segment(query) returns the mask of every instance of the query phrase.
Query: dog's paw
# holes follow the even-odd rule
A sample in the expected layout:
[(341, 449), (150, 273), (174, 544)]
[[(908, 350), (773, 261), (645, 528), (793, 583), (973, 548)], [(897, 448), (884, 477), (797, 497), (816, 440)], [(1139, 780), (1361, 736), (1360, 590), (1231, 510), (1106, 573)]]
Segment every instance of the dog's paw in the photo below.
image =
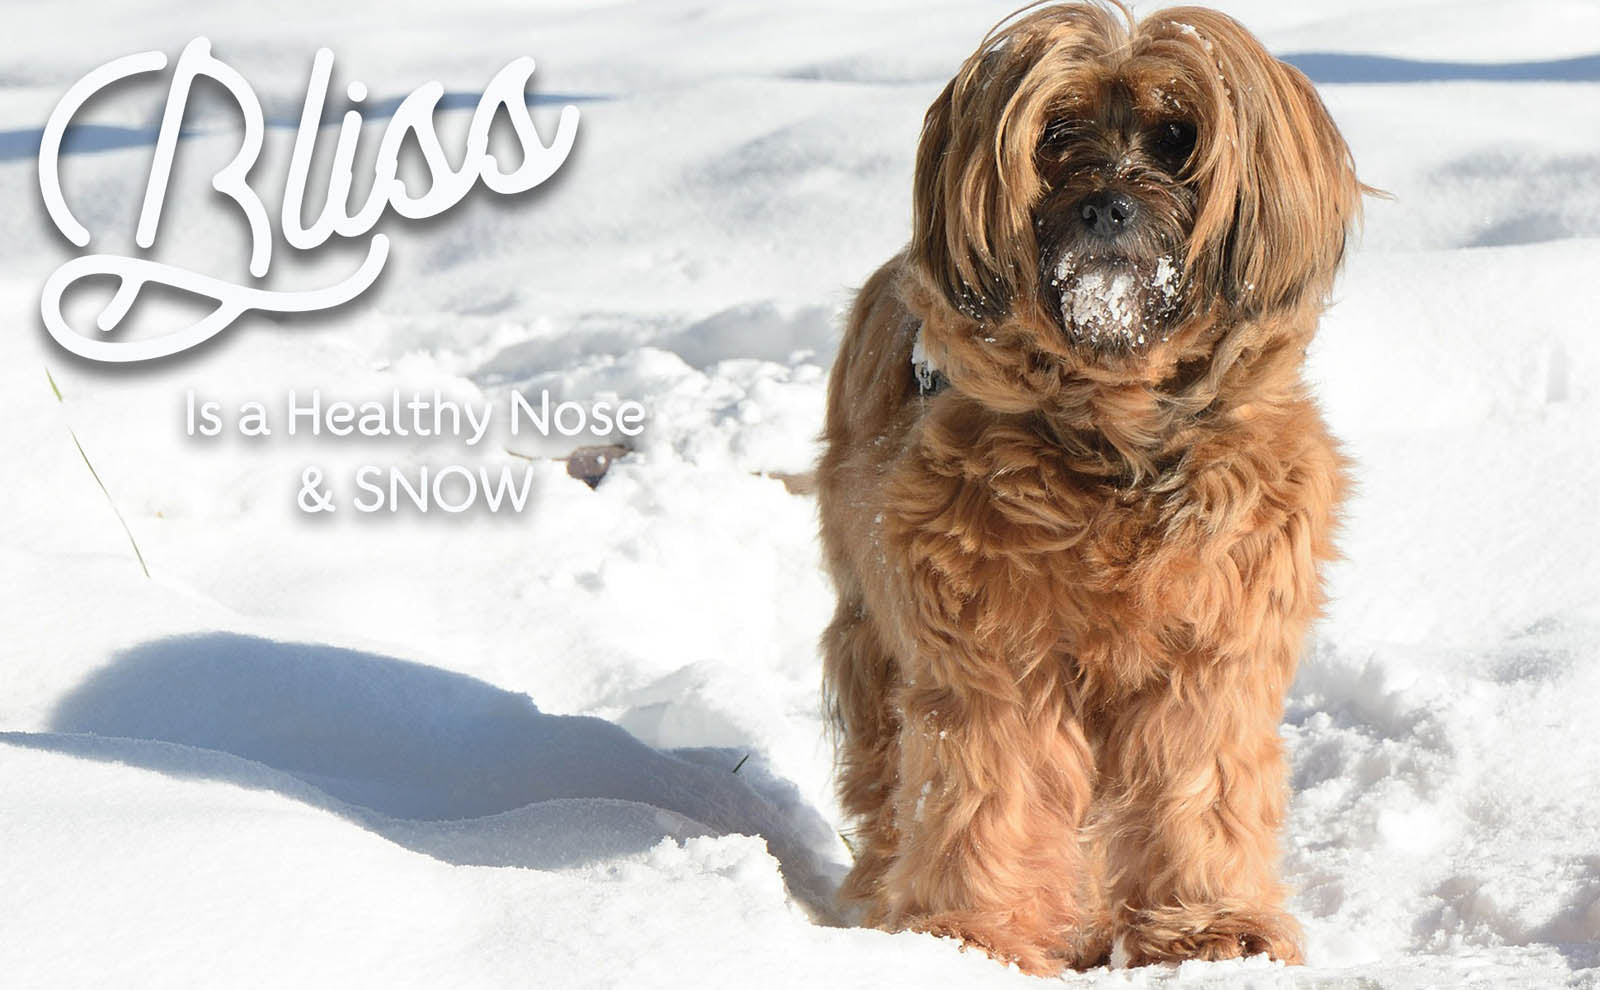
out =
[(1066, 968), (1082, 971), (1111, 965), (1112, 960), (1113, 944), (1109, 929), (1102, 926), (1081, 929), (1068, 938), (1059, 951), (1064, 956)]
[(1274, 912), (1223, 912), (1195, 915), (1175, 910), (1140, 912), (1121, 937), (1129, 966), (1177, 962), (1193, 959), (1212, 961), (1267, 954), (1271, 959), (1293, 965), (1302, 964), (1298, 925), (1287, 915)]
[(1000, 917), (980, 912), (940, 912), (908, 920), (904, 927), (927, 934), (955, 939), (965, 948), (975, 948), (1002, 962), (1015, 964), (1023, 972), (1037, 976), (1057, 975), (1066, 967), (1078, 968), (1078, 960), (1069, 958), (1056, 939), (1052, 939), (1046, 931), (1032, 931), (1021, 919)]

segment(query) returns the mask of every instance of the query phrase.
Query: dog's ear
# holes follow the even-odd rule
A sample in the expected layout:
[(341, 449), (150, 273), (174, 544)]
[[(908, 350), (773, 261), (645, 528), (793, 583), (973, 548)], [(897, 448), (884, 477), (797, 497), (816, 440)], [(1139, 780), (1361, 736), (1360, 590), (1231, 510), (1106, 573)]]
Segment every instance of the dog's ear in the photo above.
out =
[(1199, 172), (1208, 173), (1191, 248), (1191, 261), (1204, 266), (1206, 256), (1221, 264), (1216, 281), (1226, 300), (1245, 312), (1257, 313), (1297, 305), (1309, 297), (1325, 295), (1342, 260), (1347, 236), (1359, 219), (1363, 186), (1356, 177), (1351, 153), (1314, 88), (1300, 71), (1274, 58), (1237, 22), (1214, 11), (1194, 8), (1164, 11), (1154, 29), (1167, 34), (1166, 41), (1181, 41), (1205, 70), (1194, 74), (1203, 94)]
[(974, 320), (997, 319), (1008, 312), (1019, 288), (1032, 244), (1031, 206), (1039, 194), (1039, 180), (1033, 164), (1033, 140), (1011, 133), (1005, 110), (1021, 76), (1010, 53), (992, 50), (971, 57), (931, 106), (926, 116), (917, 154), (913, 195), (914, 211), (911, 259), (936, 285), (952, 307)]
[(1253, 143), (1242, 178), (1230, 262), (1234, 286), (1248, 306), (1255, 295), (1265, 307), (1297, 304), (1305, 294), (1326, 295), (1343, 258), (1348, 234), (1360, 217), (1362, 187), (1356, 177), (1351, 153), (1315, 89), (1298, 69), (1273, 59), (1267, 74), (1273, 83), (1267, 99), (1276, 106), (1247, 105), (1239, 114)]

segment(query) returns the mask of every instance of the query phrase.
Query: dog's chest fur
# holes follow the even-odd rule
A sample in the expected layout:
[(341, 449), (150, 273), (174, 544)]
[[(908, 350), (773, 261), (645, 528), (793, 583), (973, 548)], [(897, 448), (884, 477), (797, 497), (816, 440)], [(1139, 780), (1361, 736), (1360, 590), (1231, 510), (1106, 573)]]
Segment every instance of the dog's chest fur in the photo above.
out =
[[(946, 393), (924, 402), (892, 481), (890, 538), (915, 542), (918, 559), (930, 560), (962, 622), (991, 633), (1006, 654), (1037, 655), (1020, 640), (1053, 639), (1058, 655), (1108, 694), (1135, 690), (1186, 662), (1204, 662), (1243, 630), (1233, 627), (1259, 621), (1250, 606), (1263, 584), (1282, 585), (1282, 576), (1262, 572), (1266, 549), (1292, 535), (1291, 507), (1302, 504), (1307, 475), (1300, 450), (1287, 450), (1275, 435), (1284, 415), (1243, 417), (1194, 428), (1187, 439), (1171, 446), (1154, 474), (1111, 476), (1085, 469), (1081, 453), (1095, 438), (1076, 435), (1066, 442), (1039, 416), (1001, 416), (977, 409), (958, 394)], [(1031, 625), (1015, 626), (1018, 614), (1031, 616)]]

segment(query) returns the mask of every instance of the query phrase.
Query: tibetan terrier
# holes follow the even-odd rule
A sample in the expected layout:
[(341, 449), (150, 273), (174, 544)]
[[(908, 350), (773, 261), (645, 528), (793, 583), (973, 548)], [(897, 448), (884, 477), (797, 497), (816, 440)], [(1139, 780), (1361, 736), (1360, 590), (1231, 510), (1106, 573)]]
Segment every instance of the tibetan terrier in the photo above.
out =
[(853, 821), (855, 864), (840, 892), (870, 926), (950, 935), (1037, 974), (1104, 964), (1117, 944), (1130, 964), (1262, 954), (1293, 963), (1302, 955), (1275, 866), (1287, 791), (1278, 722), (1305, 634), (1322, 601), (1319, 575), (1345, 486), (1344, 464), (1300, 373), (1363, 195), (1348, 148), (1312, 86), (1232, 19), (1208, 9), (1172, 8), (1139, 21), (1112, 1), (1027, 7), (992, 31), (928, 109), (917, 152), (912, 241), (859, 292), (832, 374), (818, 487), (825, 553), (839, 599), (824, 641), (826, 698), (838, 735), (839, 797)]

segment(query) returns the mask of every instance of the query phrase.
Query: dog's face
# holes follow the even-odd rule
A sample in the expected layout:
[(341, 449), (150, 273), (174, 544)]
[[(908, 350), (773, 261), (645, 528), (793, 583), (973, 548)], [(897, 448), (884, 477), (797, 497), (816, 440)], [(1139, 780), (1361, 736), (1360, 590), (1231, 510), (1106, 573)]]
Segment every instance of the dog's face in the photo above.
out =
[(1104, 77), (1085, 81), (1097, 90), (1063, 103), (1060, 113), (1048, 122), (1039, 143), (1036, 166), (1042, 181), (1043, 198), (1032, 208), (1040, 306), (1074, 342), (1092, 350), (1133, 350), (1170, 335), (1184, 307), (1186, 249), (1193, 232), (1198, 192), (1185, 176), (1197, 145), (1199, 123), (1174, 100), (1166, 103), (1164, 90), (1140, 95), (1122, 78)]
[(1298, 71), (1274, 59), (1236, 21), (1211, 10), (1175, 7), (1134, 23), (1124, 9), (1097, 3), (1071, 3), (1032, 9), (990, 34), (929, 110), (918, 155), (912, 261), (953, 310), (1020, 352), (1017, 359), (1133, 373), (1201, 358), (1221, 328), (1247, 320), (1264, 326), (1308, 304), (1320, 305), (1341, 259), (1347, 231), (1358, 215), (1360, 191), (1348, 150), (1312, 87)]

